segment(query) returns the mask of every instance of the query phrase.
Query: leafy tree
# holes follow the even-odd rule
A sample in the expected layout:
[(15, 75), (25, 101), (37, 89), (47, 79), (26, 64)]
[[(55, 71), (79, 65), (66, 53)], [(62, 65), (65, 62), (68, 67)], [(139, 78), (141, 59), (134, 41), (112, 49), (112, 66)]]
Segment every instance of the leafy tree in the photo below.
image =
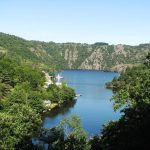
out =
[(53, 150), (86, 150), (90, 150), (90, 146), (87, 142), (87, 135), (86, 133), (81, 126), (80, 120), (77, 116), (73, 115), (70, 119), (68, 118), (64, 118), (59, 125), (53, 128), (49, 129), (43, 129), (43, 131), (40, 138), (38, 138), (44, 142), (49, 144), (48, 149)]
[(21, 141), (28, 137), (29, 138), (34, 134), (36, 134), (39, 129), (41, 122), (40, 116), (33, 110), (28, 106), (26, 105), (21, 105), (15, 104), (9, 109), (8, 113), (2, 112), (4, 113), (0, 113), (0, 138), (0, 147), (2, 150), (9, 149), (15, 149), (14, 147), (18, 145)]

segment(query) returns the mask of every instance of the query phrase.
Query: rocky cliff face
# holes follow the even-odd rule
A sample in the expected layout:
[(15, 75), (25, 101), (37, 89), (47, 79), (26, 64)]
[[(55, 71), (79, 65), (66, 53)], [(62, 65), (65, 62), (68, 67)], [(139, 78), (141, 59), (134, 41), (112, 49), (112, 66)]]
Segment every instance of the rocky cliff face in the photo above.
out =
[(120, 71), (118, 72), (126, 70), (126, 68), (131, 67), (140, 63), (144, 60), (144, 58), (150, 51), (150, 46), (145, 46), (144, 44), (141, 48), (141, 46), (131, 46), (119, 44), (117, 45), (102, 45), (98, 46), (92, 45), (87, 45), (84, 47), (80, 46), (82, 47), (77, 46), (76, 49), (69, 49), (71, 48), (66, 49), (63, 56), (66, 61), (67, 61), (69, 70), (70, 69), (79, 69), (98, 70), (118, 71)]
[(93, 70), (91, 69), (96, 70), (103, 70), (104, 69), (103, 66), (104, 59), (103, 58), (103, 54), (101, 48), (94, 50), (89, 57), (84, 60), (80, 66), (79, 69), (88, 69)]
[(73, 63), (75, 63), (76, 59), (77, 61), (78, 55), (78, 51), (76, 50), (72, 51), (68, 49), (66, 49), (64, 54), (64, 58), (68, 63), (69, 70), (70, 68), (71, 70)]

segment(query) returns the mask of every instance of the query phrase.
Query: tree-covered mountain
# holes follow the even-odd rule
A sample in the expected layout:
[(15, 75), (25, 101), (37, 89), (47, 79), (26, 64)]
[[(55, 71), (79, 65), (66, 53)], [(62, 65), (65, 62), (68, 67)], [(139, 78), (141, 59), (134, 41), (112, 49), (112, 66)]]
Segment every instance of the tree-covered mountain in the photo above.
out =
[(123, 44), (113, 45), (109, 45), (108, 43), (98, 42), (94, 44), (72, 43), (62, 43), (46, 42), (34, 41), (30, 41), (11, 35), (6, 34), (4, 33), (0, 33), (0, 56), (4, 54), (16, 58), (16, 61), (20, 61), (19, 60), (31, 63), (35, 63), (40, 66), (53, 66), (57, 69), (88, 69), (99, 70), (120, 71), (124, 70), (128, 67), (132, 67), (133, 65), (137, 65), (143, 61), (145, 57), (150, 51), (150, 44), (141, 44), (137, 46), (121, 45)]

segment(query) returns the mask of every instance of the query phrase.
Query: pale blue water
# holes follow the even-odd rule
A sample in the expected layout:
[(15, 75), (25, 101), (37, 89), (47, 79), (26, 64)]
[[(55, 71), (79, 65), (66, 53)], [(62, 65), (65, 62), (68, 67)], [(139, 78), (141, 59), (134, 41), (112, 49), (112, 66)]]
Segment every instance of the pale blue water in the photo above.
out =
[(95, 71), (71, 70), (67, 70), (61, 73), (61, 74), (64, 78), (64, 79), (70, 87), (74, 88), (77, 94), (82, 94), (82, 96), (77, 99), (76, 103), (61, 109), (53, 111), (46, 115), (43, 121), (43, 127), (48, 128), (52, 127), (56, 125), (61, 121), (63, 117), (66, 117), (71, 115), (74, 114), (78, 115), (81, 119), (82, 125), (85, 130), (91, 135), (95, 134), (99, 134), (103, 124), (107, 123), (110, 120), (116, 120), (120, 117), (120, 113), (118, 112), (115, 113), (112, 107), (112, 103), (110, 100), (112, 96), (113, 92), (112, 91), (105, 88), (105, 83), (112, 80), (113, 78), (114, 77), (120, 75), (117, 73), (109, 72)]

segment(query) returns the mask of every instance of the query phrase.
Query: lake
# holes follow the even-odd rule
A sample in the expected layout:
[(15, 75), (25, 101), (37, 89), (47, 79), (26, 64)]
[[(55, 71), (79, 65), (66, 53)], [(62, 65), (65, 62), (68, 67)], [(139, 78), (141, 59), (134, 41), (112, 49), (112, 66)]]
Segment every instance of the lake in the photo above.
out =
[(113, 78), (118, 76), (119, 74), (118, 73), (110, 72), (97, 71), (77, 70), (67, 70), (63, 72), (62, 71), (61, 76), (65, 77), (62, 79), (65, 80), (68, 86), (74, 88), (76, 93), (78, 94), (82, 94), (82, 96), (78, 97), (76, 102), (68, 105), (60, 109), (57, 109), (50, 112), (44, 116), (43, 121), (43, 127), (46, 128), (50, 128), (55, 126), (58, 125), (61, 120), (65, 117), (72, 116), (70, 115), (75, 114), (80, 117), (83, 128), (87, 131), (89, 136), (90, 135), (98, 134), (101, 132), (102, 126), (102, 125), (106, 123), (110, 120), (116, 120), (120, 117), (120, 113), (118, 112), (114, 112), (112, 105), (111, 99), (113, 94), (112, 90), (106, 89), (105, 87), (105, 83), (112, 80)]

